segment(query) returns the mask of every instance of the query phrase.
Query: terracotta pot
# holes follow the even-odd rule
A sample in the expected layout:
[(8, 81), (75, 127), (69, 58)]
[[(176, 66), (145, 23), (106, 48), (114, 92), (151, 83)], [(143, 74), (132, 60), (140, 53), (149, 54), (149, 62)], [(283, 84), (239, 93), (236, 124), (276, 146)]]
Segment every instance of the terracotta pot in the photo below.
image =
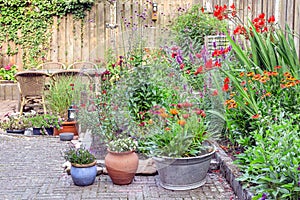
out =
[(74, 133), (74, 136), (78, 136), (78, 125), (77, 121), (72, 121), (70, 122), (66, 121), (62, 123), (62, 128), (59, 130), (55, 128), (54, 130), (54, 134), (55, 136), (61, 134), (59, 133), (68, 132)]
[(134, 177), (138, 167), (138, 164), (139, 160), (137, 154), (133, 151), (123, 152), (117, 153), (119, 152), (113, 152), (109, 150), (108, 149), (108, 153), (105, 158), (105, 164), (108, 174), (112, 180), (113, 183), (119, 185), (126, 185), (131, 183)]

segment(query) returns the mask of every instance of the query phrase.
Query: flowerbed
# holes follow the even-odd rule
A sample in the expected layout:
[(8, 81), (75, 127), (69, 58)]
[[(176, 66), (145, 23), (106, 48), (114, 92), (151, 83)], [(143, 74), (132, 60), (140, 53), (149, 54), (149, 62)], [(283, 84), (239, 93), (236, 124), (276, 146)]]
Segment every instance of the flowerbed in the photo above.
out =
[[(165, 136), (173, 146), (169, 153), (174, 153), (180, 149), (172, 134), (168, 138), (167, 129), (171, 120), (176, 122), (176, 127), (185, 126), (184, 122), (175, 120), (177, 114), (174, 109), (182, 102), (189, 102), (192, 96), (197, 96), (197, 102), (192, 102), (207, 114), (204, 119), (215, 126), (208, 127), (206, 131), (212, 133), (217, 132), (221, 134), (221, 140), (231, 141), (227, 148), (236, 147), (240, 150), (235, 154), (235, 162), (239, 167), (242, 173), (239, 179), (254, 195), (253, 199), (299, 199), (300, 195), (299, 177), (300, 163), (300, 136), (298, 123), (300, 119), (299, 72), (299, 59), (296, 53), (291, 30), (287, 26), (284, 30), (276, 24), (273, 16), (266, 20), (265, 15), (261, 14), (247, 25), (243, 24), (237, 17), (235, 5), (233, 3), (228, 9), (226, 5), (215, 7), (214, 17), (220, 20), (231, 19), (237, 25), (233, 32), (233, 36), (226, 32), (229, 43), (228, 47), (216, 48), (211, 54), (203, 45), (201, 49), (190, 48), (191, 52), (187, 51), (186, 45), (181, 47), (175, 43), (170, 43), (162, 48), (150, 51), (142, 45), (130, 50), (128, 55), (107, 61), (106, 66), (107, 71), (99, 76), (102, 89), (100, 94), (93, 94), (93, 87), (88, 95), (89, 99), (81, 104), (79, 114), (82, 124), (89, 124), (95, 133), (102, 133), (103, 138), (109, 141), (126, 136), (132, 137), (138, 141), (140, 151), (147, 151), (144, 147), (148, 128), (152, 125), (153, 121), (150, 111), (158, 105), (169, 108), (160, 114), (171, 113), (164, 130), (160, 128), (160, 136)], [(185, 142), (187, 138), (183, 135), (178, 138)], [(188, 119), (189, 113), (181, 113)], [(183, 27), (187, 30), (194, 31), (188, 27)], [(196, 120), (195, 124), (201, 122)], [(202, 12), (199, 6), (198, 11)]]

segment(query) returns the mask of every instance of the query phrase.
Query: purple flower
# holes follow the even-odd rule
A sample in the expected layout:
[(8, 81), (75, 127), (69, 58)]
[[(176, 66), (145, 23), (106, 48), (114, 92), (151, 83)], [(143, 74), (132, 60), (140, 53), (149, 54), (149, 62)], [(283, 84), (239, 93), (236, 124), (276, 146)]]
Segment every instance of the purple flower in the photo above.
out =
[(183, 63), (183, 59), (181, 55), (177, 55), (176, 58), (176, 60), (178, 64), (182, 64)]
[(267, 196), (264, 192), (262, 196), (260, 199), (261, 200), (266, 200), (267, 198)]
[(300, 164), (297, 169), (298, 170), (300, 171)]

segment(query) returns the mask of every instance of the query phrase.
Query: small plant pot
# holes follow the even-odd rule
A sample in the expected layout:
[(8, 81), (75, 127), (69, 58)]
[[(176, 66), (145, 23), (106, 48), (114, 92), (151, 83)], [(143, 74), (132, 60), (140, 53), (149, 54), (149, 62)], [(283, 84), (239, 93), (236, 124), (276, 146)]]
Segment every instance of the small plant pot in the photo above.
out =
[(6, 130), (7, 133), (20, 134), (24, 134), (25, 130)]
[(80, 186), (87, 186), (93, 184), (95, 180), (97, 173), (96, 161), (92, 163), (84, 165), (80, 165), (72, 163), (71, 168), (71, 176), (73, 181), (75, 185)]
[(43, 132), (42, 128), (33, 128), (33, 135), (53, 135), (54, 131), (54, 129), (52, 128), (45, 128), (46, 132), (47, 133), (43, 133)]
[(62, 123), (62, 128), (58, 130), (58, 129), (55, 128), (54, 133), (55, 136), (60, 135), (62, 133), (68, 132), (73, 133), (74, 133), (74, 136), (78, 136), (78, 126), (77, 128), (78, 124), (77, 121), (73, 121), (69, 122), (66, 121)]
[(60, 134), (59, 133), (60, 141), (69, 141), (73, 140), (74, 134), (74, 133), (69, 132), (65, 132)]

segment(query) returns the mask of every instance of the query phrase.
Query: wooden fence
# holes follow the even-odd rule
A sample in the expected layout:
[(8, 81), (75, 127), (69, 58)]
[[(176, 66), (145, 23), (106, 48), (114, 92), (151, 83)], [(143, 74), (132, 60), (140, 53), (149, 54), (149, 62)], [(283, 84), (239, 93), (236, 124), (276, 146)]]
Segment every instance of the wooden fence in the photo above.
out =
[[(146, 46), (153, 47), (157, 46), (162, 39), (170, 37), (166, 27), (178, 16), (180, 8), (188, 9), (192, 5), (196, 3), (200, 3), (209, 10), (213, 10), (214, 5), (218, 4), (221, 5), (225, 4), (230, 5), (234, 2), (238, 10), (238, 15), (246, 22), (248, 18), (252, 18), (263, 12), (265, 13), (267, 18), (274, 15), (279, 24), (283, 26), (286, 22), (296, 33), (300, 33), (300, 6), (297, 0), (155, 0), (158, 5), (158, 18), (155, 22), (151, 20), (152, 12), (152, 6), (149, 0), (118, 0), (114, 1), (104, 0), (98, 0), (95, 5), (84, 20), (73, 20), (71, 15), (61, 19), (55, 18), (52, 27), (48, 30), (52, 32), (52, 36), (49, 42), (49, 46), (46, 61), (57, 61), (65, 63), (67, 65), (75, 61), (85, 60), (97, 63), (102, 63), (106, 50), (111, 49), (115, 50), (118, 54), (129, 49), (134, 44), (136, 40), (144, 39)], [(10, 44), (2, 44), (2, 52), (4, 55), (0, 59), (0, 67), (10, 63), (16, 64), (22, 68), (22, 50), (17, 54), (10, 57), (4, 54), (9, 45), (12, 49), (20, 47)], [(137, 26), (137, 31), (132, 32), (123, 25), (124, 20), (132, 24), (144, 24), (141, 26)], [(300, 52), (300, 43), (299, 38), (295, 38), (296, 47), (298, 52)], [(143, 17), (147, 18), (144, 21)]]

